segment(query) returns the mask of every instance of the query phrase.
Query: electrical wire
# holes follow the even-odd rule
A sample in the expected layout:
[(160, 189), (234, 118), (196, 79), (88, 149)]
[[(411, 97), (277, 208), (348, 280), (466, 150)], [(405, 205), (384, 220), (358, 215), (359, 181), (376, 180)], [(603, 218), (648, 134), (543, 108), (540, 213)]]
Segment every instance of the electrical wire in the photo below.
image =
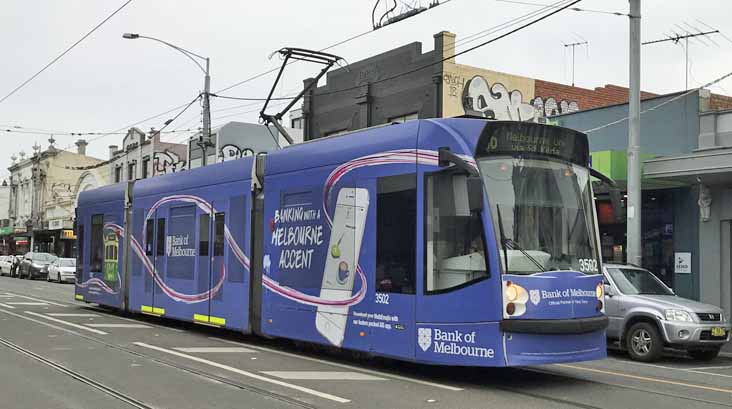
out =
[(250, 101), (264, 101), (271, 100), (269, 101), (282, 100), (291, 100), (295, 97), (284, 97), (262, 98), (255, 98), (239, 97), (219, 95), (217, 94), (211, 93), (210, 96), (225, 99), (235, 100)]
[(60, 54), (43, 67), (43, 68), (12, 90), (0, 100), (0, 104), (3, 102), (37, 77), (83, 41), (129, 4), (130, 4), (132, 0), (128, 0), (83, 36)]
[[(585, 9), (575, 7), (569, 8), (569, 10), (580, 12), (589, 12), (594, 13), (611, 15), (620, 16), (629, 16), (629, 14), (620, 12), (616, 12), (600, 10)], [(539, 7), (546, 7), (546, 4), (529, 2), (525, 1), (505, 0), (494, 0), (500, 2), (518, 4), (523, 5), (527, 5)]]
[[(714, 80), (703, 85), (680, 94), (659, 104), (647, 109), (641, 111), (640, 115), (654, 111), (664, 106), (700, 90), (704, 88), (708, 88), (732, 76), (732, 72), (730, 72)], [(585, 133), (591, 133), (627, 121), (630, 116), (626, 116), (619, 119), (594, 128), (582, 131)]]
[[(473, 51), (513, 34), (567, 9), (571, 6), (578, 3), (583, 0), (575, 0), (570, 3), (560, 7), (540, 17), (489, 40), (434, 62), (412, 69), (387, 77), (368, 83), (372, 85), (396, 79), (422, 70), (444, 62)], [(335, 94), (355, 90), (361, 89), (363, 86), (353, 86), (340, 89), (318, 93), (317, 97)]]

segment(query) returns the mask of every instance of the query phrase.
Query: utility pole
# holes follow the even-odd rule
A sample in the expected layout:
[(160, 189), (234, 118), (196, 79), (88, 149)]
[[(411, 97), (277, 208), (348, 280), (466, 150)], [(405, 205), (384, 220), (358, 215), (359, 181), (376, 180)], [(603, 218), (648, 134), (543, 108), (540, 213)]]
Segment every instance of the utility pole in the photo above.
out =
[(641, 183), (640, 138), (640, 97), (641, 31), (641, 13), (640, 0), (629, 0), (630, 5), (629, 22), (629, 127), (628, 150), (627, 217), (626, 245), (627, 257), (627, 263), (638, 265), (642, 265), (641, 237), (642, 194)]
[(211, 143), (210, 139), (211, 135), (210, 99), (210, 82), (209, 67), (210, 59), (206, 58), (205, 80), (203, 98), (203, 127), (201, 136), (199, 138), (198, 144), (202, 153), (202, 166), (206, 166), (207, 156), (207, 148)]
[(575, 48), (582, 45), (586, 45), (588, 44), (587, 40), (582, 42), (578, 42), (566, 44), (563, 43), (563, 44), (565, 48), (570, 47), (571, 47), (572, 51), (572, 86), (575, 86)]

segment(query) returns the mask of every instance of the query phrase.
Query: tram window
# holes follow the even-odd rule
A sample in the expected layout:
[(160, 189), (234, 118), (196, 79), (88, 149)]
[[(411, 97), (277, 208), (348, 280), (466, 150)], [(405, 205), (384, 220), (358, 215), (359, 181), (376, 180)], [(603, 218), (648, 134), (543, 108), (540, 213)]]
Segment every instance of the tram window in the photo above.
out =
[(225, 213), (221, 212), (222, 213), (216, 213), (214, 221), (215, 221), (214, 242), (214, 256), (224, 256), (224, 235), (225, 217)]
[(381, 292), (415, 294), (416, 260), (416, 174), (410, 174), (378, 178), (377, 184), (377, 235), (376, 242), (377, 252), (375, 284), (376, 291)]
[(209, 245), (210, 223), (210, 218), (209, 214), (201, 214), (199, 217), (199, 256), (209, 256)]
[(152, 219), (148, 219), (146, 223), (145, 238), (145, 249), (146, 255), (151, 256), (153, 253), (154, 228), (154, 222)]
[(156, 256), (165, 256), (165, 240), (166, 236), (165, 227), (165, 218), (157, 219), (157, 229)]
[(467, 176), (453, 171), (447, 171), (431, 174), (426, 177), (425, 273), (426, 277), (425, 290), (429, 293), (443, 292), (463, 286), (475, 281), (488, 277), (486, 263), (482, 221), (478, 212), (471, 212), (467, 203)]
[(91, 249), (90, 272), (100, 272), (103, 270), (104, 254), (103, 220), (104, 216), (100, 214), (96, 215), (92, 215), (91, 240)]

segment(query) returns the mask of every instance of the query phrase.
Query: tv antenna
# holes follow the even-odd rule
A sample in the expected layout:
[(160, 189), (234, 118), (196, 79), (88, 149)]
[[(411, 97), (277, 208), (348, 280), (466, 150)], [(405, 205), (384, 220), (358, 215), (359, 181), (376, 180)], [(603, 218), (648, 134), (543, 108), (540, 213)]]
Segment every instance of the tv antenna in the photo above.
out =
[(580, 36), (576, 35), (580, 37), (580, 41), (570, 43), (566, 43), (562, 42), (562, 43), (565, 48), (571, 48), (572, 52), (572, 86), (575, 86), (575, 48), (583, 45), (588, 46), (589, 42)]
[[(667, 42), (671, 41), (675, 44), (682, 45), (685, 51), (685, 90), (689, 89), (688, 83), (689, 71), (689, 39), (693, 39), (703, 46), (709, 46), (708, 41), (718, 47), (720, 45), (710, 36), (713, 34), (722, 34), (719, 30), (712, 27), (698, 20), (697, 21), (706, 27), (709, 31), (703, 31), (692, 25), (686, 22), (681, 23), (685, 26), (674, 24), (674, 28), (670, 30), (671, 34), (664, 33), (665, 38), (643, 42), (642, 45), (646, 45)], [(682, 39), (684, 42), (683, 46), (681, 43)]]

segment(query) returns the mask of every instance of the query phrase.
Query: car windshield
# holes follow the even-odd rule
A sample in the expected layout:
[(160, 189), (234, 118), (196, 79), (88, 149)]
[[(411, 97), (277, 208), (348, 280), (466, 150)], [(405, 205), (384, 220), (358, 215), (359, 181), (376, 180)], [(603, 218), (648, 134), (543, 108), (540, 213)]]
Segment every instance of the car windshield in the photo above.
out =
[(623, 294), (634, 295), (673, 295), (673, 293), (657, 278), (650, 271), (639, 269), (617, 268), (608, 268), (608, 272), (619, 289)]
[(61, 267), (75, 267), (76, 265), (76, 259), (61, 259), (58, 261), (58, 265)]
[(497, 237), (500, 237), (500, 258), (505, 272), (513, 274), (528, 274), (551, 270), (565, 270), (580, 271), (587, 274), (597, 274), (599, 266), (591, 196), (589, 171), (585, 168), (565, 161), (508, 157), (490, 157), (478, 161), (490, 205)]
[(35, 253), (31, 256), (33, 261), (43, 262), (47, 262), (49, 263), (53, 261), (56, 257), (48, 253)]

